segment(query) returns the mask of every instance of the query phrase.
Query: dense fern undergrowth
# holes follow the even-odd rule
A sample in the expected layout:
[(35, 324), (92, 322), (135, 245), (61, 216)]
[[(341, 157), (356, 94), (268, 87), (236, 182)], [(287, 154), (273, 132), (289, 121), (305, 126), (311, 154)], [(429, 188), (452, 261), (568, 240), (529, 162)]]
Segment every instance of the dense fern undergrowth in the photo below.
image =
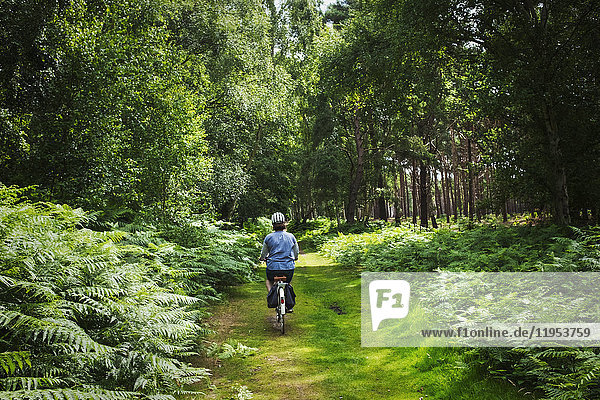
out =
[(207, 380), (211, 372), (205, 369), (192, 367), (186, 360), (202, 351), (201, 340), (207, 329), (203, 322), (208, 304), (217, 298), (224, 287), (251, 279), (260, 247), (254, 235), (233, 230), (221, 230), (211, 224), (195, 223), (158, 229), (148, 226), (114, 224), (110, 230), (97, 231), (85, 227), (94, 225), (90, 215), (81, 210), (50, 203), (30, 203), (19, 198), (20, 189), (0, 188), (0, 398), (25, 399), (112, 399), (138, 398), (172, 399), (179, 394), (185, 394), (192, 384)]
[[(473, 271), (600, 271), (600, 230), (596, 228), (579, 229), (572, 227), (513, 225), (491, 224), (470, 229), (459, 229), (459, 225), (439, 230), (421, 230), (410, 225), (365, 227), (362, 233), (351, 233), (337, 232), (332, 222), (320, 219), (300, 228), (296, 234), (309, 244), (319, 248), (321, 252), (346, 266), (358, 266), (370, 271), (432, 271), (436, 270)], [(534, 393), (535, 399), (600, 399), (600, 350), (595, 348), (480, 348), (463, 351), (464, 364), (479, 372), (509, 380), (519, 386)]]

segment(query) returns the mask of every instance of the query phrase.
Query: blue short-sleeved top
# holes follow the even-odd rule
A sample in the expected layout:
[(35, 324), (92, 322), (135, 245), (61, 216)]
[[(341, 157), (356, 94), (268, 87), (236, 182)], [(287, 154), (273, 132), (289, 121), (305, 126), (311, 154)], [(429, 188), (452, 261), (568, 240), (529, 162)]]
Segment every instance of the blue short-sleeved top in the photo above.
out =
[(276, 231), (267, 235), (264, 240), (261, 258), (266, 258), (267, 269), (274, 270), (288, 270), (296, 268), (294, 260), (298, 258), (298, 247), (296, 239), (293, 234), (283, 231)]

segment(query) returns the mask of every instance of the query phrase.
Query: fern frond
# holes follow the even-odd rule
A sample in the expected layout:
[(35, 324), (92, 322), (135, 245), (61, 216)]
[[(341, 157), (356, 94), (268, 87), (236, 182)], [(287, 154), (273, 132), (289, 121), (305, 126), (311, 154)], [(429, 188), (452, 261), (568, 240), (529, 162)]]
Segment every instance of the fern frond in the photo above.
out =
[(194, 332), (197, 325), (184, 320), (179, 322), (179, 324), (165, 324), (155, 325), (150, 328), (154, 333), (166, 338), (174, 340), (180, 340), (184, 339)]
[(19, 295), (22, 301), (31, 302), (45, 301), (50, 302), (58, 298), (58, 296), (53, 288), (48, 283), (34, 282), (15, 280), (10, 288), (10, 292), (14, 295)]
[[(155, 400), (176, 400), (176, 398), (175, 397), (171, 395), (161, 394), (154, 394), (156, 395), (151, 395), (147, 396), (148, 399)], [(195, 392), (193, 394), (197, 395), (199, 393)]]
[(12, 352), (6, 352), (0, 353), (0, 366), (8, 376), (14, 375), (18, 371), (22, 371), (26, 365), (31, 367), (30, 357), (30, 353), (25, 351), (14, 351)]
[(80, 316), (83, 317), (93, 316), (98, 317), (96, 316), (110, 317), (111, 313), (103, 304), (92, 299), (91, 298), (83, 297), (80, 302), (76, 302), (67, 300), (62, 300), (57, 303), (57, 307), (74, 311)]
[(175, 305), (190, 305), (196, 303), (200, 301), (199, 299), (194, 297), (181, 295), (173, 293), (165, 292), (156, 292), (152, 294), (151, 293), (150, 298), (157, 303), (164, 306)]
[(20, 337), (34, 342), (38, 341), (44, 343), (50, 344), (57, 343), (65, 343), (72, 346), (79, 351), (93, 351), (101, 353), (106, 353), (114, 351), (114, 348), (99, 343), (90, 338), (88, 334), (75, 323), (68, 320), (46, 319), (40, 319), (13, 311), (5, 312), (0, 315), (0, 328), (7, 329), (12, 337)]
[(197, 310), (189, 311), (182, 308), (178, 308), (170, 310), (161, 310), (155, 317), (151, 319), (150, 323), (156, 323), (158, 322), (167, 324), (170, 323), (174, 323), (178, 324), (182, 321), (189, 320), (197, 320), (200, 314)]
[(39, 389), (37, 390), (0, 391), (0, 399), (27, 400), (122, 400), (139, 398), (139, 394), (131, 392), (102, 390), (101, 389), (89, 390), (57, 389)]
[(4, 288), (8, 288), (12, 287), (15, 283), (15, 281), (12, 277), (4, 275), (5, 274), (0, 274), (0, 285), (4, 287)]
[(32, 390), (44, 388), (57, 388), (65, 385), (66, 381), (64, 379), (56, 378), (37, 377), (25, 376), (15, 376), (7, 378), (0, 378), (0, 386), (6, 391), (28, 390)]
[(101, 238), (102, 236), (105, 240), (109, 240), (114, 243), (118, 243), (126, 239), (128, 235), (128, 233), (123, 231), (115, 230), (109, 230), (111, 231), (106, 231), (98, 233), (95, 234), (98, 234)]
[(67, 295), (75, 297), (80, 296), (89, 298), (93, 298), (97, 299), (102, 300), (119, 297), (126, 294), (124, 290), (98, 286), (88, 286), (86, 287), (79, 287), (71, 289), (67, 291)]

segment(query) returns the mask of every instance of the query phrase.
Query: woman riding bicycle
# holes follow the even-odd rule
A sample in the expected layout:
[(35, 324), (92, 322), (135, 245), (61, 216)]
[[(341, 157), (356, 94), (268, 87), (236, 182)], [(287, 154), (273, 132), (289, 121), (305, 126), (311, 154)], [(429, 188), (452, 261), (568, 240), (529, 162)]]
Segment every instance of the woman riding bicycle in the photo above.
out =
[(267, 291), (270, 291), (274, 283), (274, 276), (286, 276), (286, 282), (290, 283), (293, 276), (295, 265), (295, 261), (298, 260), (299, 248), (297, 241), (294, 235), (285, 231), (287, 223), (283, 214), (278, 211), (272, 215), (271, 219), (274, 231), (265, 237), (261, 254), (260, 261), (266, 260), (267, 267), (266, 270), (266, 283)]

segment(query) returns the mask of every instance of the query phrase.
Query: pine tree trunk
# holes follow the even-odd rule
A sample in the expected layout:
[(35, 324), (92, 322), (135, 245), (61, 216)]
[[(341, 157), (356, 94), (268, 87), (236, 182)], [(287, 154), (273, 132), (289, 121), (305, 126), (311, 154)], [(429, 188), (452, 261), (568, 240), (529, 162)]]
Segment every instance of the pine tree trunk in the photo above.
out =
[(420, 164), (420, 184), (419, 188), (420, 198), (420, 226), (427, 228), (428, 226), (428, 203), (429, 199), (428, 186), (428, 171), (425, 164), (421, 159)]
[(358, 193), (362, 184), (364, 169), (365, 148), (364, 147), (364, 138), (360, 128), (359, 107), (355, 106), (353, 122), (354, 122), (354, 136), (357, 153), (357, 157), (356, 168), (350, 186), (347, 208), (346, 209), (346, 219), (348, 223), (354, 223), (355, 219), (358, 196)]
[(447, 168), (445, 168), (444, 171), (446, 178), (445, 177), (446, 185), (446, 200), (445, 198), (447, 214), (446, 217), (447, 223), (450, 223), (450, 216), (452, 208), (452, 206), (451, 202), (452, 198), (451, 185), (450, 174)]
[(472, 222), (474, 218), (474, 195), (472, 163), (471, 138), (467, 138), (467, 152), (468, 158), (467, 162), (468, 172), (468, 212), (469, 220)]
[(566, 173), (562, 160), (562, 156), (559, 144), (560, 140), (558, 132), (558, 127), (553, 113), (547, 103), (544, 107), (544, 117), (545, 121), (547, 138), (550, 152), (552, 177), (553, 181), (552, 192), (553, 212), (556, 222), (562, 225), (570, 224), (569, 205), (569, 199), (567, 189)]
[(402, 172), (402, 176), (404, 188), (403, 204), (404, 210), (404, 215), (407, 219), (408, 218), (410, 210), (409, 199), (409, 194), (410, 195), (409, 191), (408, 182), (408, 175), (404, 169), (403, 167)]
[(434, 167), (433, 171), (433, 175), (434, 179), (433, 180), (434, 188), (435, 204), (436, 214), (437, 218), (440, 218), (442, 213), (442, 206), (441, 195), (439, 187), (438, 186), (437, 171)]
[(395, 210), (394, 219), (395, 223), (401, 223), (401, 216), (403, 213), (401, 209), (402, 207), (401, 205), (402, 181), (400, 177), (400, 187), (398, 181), (398, 174), (397, 171), (394, 175), (394, 212)]
[(460, 180), (459, 173), (455, 173), (453, 177), (454, 183), (453, 187), (454, 189), (454, 220), (457, 221), (459, 216), (460, 214), (461, 216), (462, 209), (460, 189)]
[(454, 212), (454, 220), (457, 221), (458, 219), (458, 215), (461, 209), (461, 203), (460, 184), (460, 180), (458, 167), (459, 163), (454, 135), (453, 132), (451, 137), (452, 149), (452, 156), (453, 160), (452, 164), (453, 170), (454, 192), (454, 204), (453, 208)]
[[(374, 216), (379, 219), (387, 221), (388, 217), (386, 201), (382, 191), (381, 191), (379, 196), (377, 200), (377, 207), (378, 215)], [(378, 188), (380, 189), (384, 189), (384, 184), (383, 173), (381, 172), (379, 173), (378, 184)]]
[[(437, 206), (433, 204), (435, 197), (436, 199), (435, 193), (435, 189), (432, 197), (431, 193), (431, 189), (430, 186), (431, 182), (431, 178), (429, 176), (429, 169), (427, 169), (428, 179), (428, 204), (430, 216), (432, 224), (432, 228), (437, 229), (438, 227), (435, 209), (436, 211)], [(435, 169), (433, 169), (433, 173), (435, 174)]]
[(445, 214), (448, 220), (448, 212), (447, 199), (445, 170), (443, 163), (442, 163), (440, 172), (441, 182), (440, 181), (441, 186), (442, 206), (442, 214)]
[(417, 179), (417, 173), (416, 160), (413, 160), (413, 164), (412, 185), (412, 219), (413, 225), (417, 225), (417, 183), (416, 185)]

